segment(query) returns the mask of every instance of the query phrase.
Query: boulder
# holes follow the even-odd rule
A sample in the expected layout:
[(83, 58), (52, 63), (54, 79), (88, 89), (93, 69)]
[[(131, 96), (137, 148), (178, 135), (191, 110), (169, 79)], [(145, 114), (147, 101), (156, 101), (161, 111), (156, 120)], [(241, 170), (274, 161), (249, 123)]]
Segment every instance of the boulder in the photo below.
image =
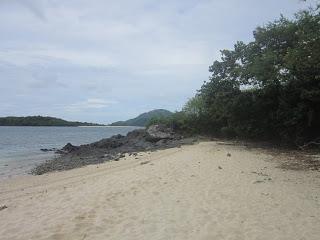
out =
[(128, 133), (126, 137), (127, 137), (128, 140), (132, 140), (141, 139), (145, 137), (146, 136), (146, 132), (145, 129), (138, 129), (134, 130)]
[(78, 149), (80, 147), (75, 146), (70, 143), (67, 143), (61, 150), (64, 152), (69, 153), (74, 151)]
[(45, 148), (41, 148), (40, 150), (44, 152), (56, 151), (58, 149), (54, 148), (49, 148), (51, 149)]
[(116, 135), (109, 138), (103, 139), (97, 142), (88, 145), (91, 147), (96, 148), (98, 148), (111, 149), (119, 147), (123, 145), (123, 141), (122, 140), (124, 137), (120, 135), (122, 137), (120, 137), (117, 135)]
[(152, 142), (156, 142), (160, 140), (167, 139), (174, 139), (174, 134), (171, 128), (166, 127), (168, 126), (162, 125), (152, 125), (146, 130), (147, 136), (147, 140)]

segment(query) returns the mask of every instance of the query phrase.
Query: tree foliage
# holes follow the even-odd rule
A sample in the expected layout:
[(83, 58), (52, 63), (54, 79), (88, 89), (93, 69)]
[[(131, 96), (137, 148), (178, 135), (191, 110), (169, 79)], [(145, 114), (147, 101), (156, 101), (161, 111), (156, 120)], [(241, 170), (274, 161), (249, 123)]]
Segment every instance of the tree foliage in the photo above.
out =
[(221, 60), (213, 63), (209, 68), (211, 75), (208, 81), (204, 83), (194, 98), (187, 102), (182, 112), (173, 117), (184, 119), (183, 123), (184, 129), (191, 129), (201, 132), (227, 136), (236, 136), (249, 138), (270, 139), (280, 140), (284, 142), (298, 145), (320, 137), (320, 15), (319, 7), (299, 12), (295, 15), (294, 19), (290, 20), (282, 16), (277, 20), (261, 27), (257, 27), (253, 33), (254, 41), (246, 43), (239, 41), (234, 46), (234, 50), (221, 50)]

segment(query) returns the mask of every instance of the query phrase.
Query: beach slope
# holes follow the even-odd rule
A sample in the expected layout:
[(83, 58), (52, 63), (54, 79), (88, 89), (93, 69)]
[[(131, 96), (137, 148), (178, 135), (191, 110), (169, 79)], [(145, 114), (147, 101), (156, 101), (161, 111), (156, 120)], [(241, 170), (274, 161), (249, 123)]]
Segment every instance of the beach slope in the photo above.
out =
[(91, 165), (78, 169), (35, 176), (26, 176), (0, 182), (0, 206), (7, 206), (0, 211), (0, 235), (2, 240), (27, 239), (122, 239), (179, 239), (183, 240), (206, 239), (258, 239), (262, 240), (279, 239), (300, 239), (317, 240), (320, 235), (320, 171), (298, 171), (279, 168), (279, 164), (290, 162), (291, 157), (284, 153), (274, 152), (256, 148), (252, 149), (242, 146), (212, 141), (148, 153), (141, 153), (136, 156), (128, 156), (121, 160), (97, 165)]

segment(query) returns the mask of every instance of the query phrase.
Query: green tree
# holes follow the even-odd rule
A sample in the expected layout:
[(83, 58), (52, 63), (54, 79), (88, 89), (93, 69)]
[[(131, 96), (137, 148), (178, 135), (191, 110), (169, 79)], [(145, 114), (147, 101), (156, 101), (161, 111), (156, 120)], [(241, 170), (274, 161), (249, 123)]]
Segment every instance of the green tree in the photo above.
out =
[(203, 84), (195, 97), (188, 101), (182, 111), (171, 119), (171, 125), (174, 121), (176, 127), (192, 131), (225, 136), (280, 140), (285, 143), (300, 145), (320, 137), (320, 6), (297, 13), (291, 21), (282, 16), (277, 20), (263, 26), (257, 27), (253, 33), (254, 41), (247, 43), (237, 41), (233, 50), (221, 50), (221, 60), (213, 63), (209, 68), (211, 75), (208, 81)]

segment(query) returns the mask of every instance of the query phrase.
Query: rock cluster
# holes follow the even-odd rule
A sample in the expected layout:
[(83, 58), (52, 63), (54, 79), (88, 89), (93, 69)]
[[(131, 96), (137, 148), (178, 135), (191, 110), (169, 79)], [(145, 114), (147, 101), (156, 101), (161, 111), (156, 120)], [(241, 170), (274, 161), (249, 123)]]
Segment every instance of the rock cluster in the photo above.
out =
[(184, 138), (180, 135), (174, 133), (171, 129), (161, 125), (153, 125), (146, 129), (138, 129), (130, 132), (125, 136), (117, 135), (89, 144), (77, 146), (73, 146), (70, 142), (61, 149), (56, 151), (60, 155), (54, 159), (49, 160), (39, 165), (33, 169), (31, 173), (38, 175), (43, 174), (47, 172), (64, 170), (81, 167), (86, 165), (102, 163), (106, 161), (119, 160), (125, 156), (125, 153), (132, 154), (144, 151), (151, 151), (175, 147), (178, 147), (184, 144), (191, 144), (196, 140), (192, 138)]

